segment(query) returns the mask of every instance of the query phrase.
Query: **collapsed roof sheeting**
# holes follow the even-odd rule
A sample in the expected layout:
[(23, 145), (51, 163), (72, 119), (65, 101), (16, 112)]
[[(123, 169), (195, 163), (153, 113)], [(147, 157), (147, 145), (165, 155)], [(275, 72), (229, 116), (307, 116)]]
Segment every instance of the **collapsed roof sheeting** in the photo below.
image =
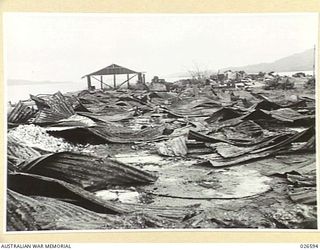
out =
[(104, 124), (104, 126), (99, 126), (87, 128), (75, 128), (57, 131), (49, 131), (50, 133), (56, 136), (62, 137), (69, 141), (81, 143), (87, 143), (90, 141), (95, 144), (104, 143), (106, 142), (111, 143), (127, 144), (134, 143), (145, 142), (158, 141), (167, 137), (163, 134), (164, 126), (148, 127), (139, 131), (135, 131), (128, 129), (119, 127), (115, 127), (112, 125)]
[(120, 162), (106, 158), (100, 158), (92, 156), (68, 152), (62, 152), (45, 155), (27, 163), (19, 171), (24, 172), (41, 175), (62, 180), (72, 184), (80, 186), (85, 189), (91, 190), (99, 188), (105, 188), (114, 185), (127, 185), (142, 184), (154, 182), (157, 178), (156, 176), (148, 172), (140, 170)]
[[(29, 208), (35, 204), (35, 203), (28, 204), (24, 204), (20, 197), (21, 195), (13, 191), (9, 190), (7, 192), (7, 231), (29, 231), (40, 230), (41, 226), (37, 223), (35, 216), (36, 215), (32, 213), (32, 209)], [(32, 199), (30, 198), (26, 197), (28, 198), (26, 199)]]
[(31, 195), (48, 197), (68, 200), (72, 203), (75, 203), (84, 208), (100, 213), (122, 213), (129, 212), (116, 203), (100, 199), (90, 192), (83, 189), (82, 188), (64, 181), (38, 175), (26, 173), (12, 173), (8, 175), (8, 188), (12, 190), (28, 196)]
[[(303, 142), (308, 143), (309, 139), (312, 138), (315, 133), (314, 127), (310, 127), (310, 128), (289, 137), (288, 139), (286, 135), (276, 137), (268, 141), (262, 143), (253, 148), (249, 151), (245, 148), (242, 149), (242, 151), (238, 148), (232, 150), (232, 148), (228, 148), (228, 152), (222, 152), (225, 148), (220, 148), (218, 152), (213, 154), (199, 156), (199, 158), (203, 159), (213, 167), (224, 167), (233, 166), (242, 163), (255, 160), (264, 158), (281, 153), (294, 152), (299, 152), (306, 149), (302, 147), (295, 150), (291, 149), (292, 143), (299, 142)], [(307, 149), (312, 150), (313, 149)]]
[(222, 108), (210, 115), (210, 117), (205, 120), (209, 123), (211, 123), (218, 122), (235, 118), (242, 116), (244, 113), (245, 112), (241, 110), (228, 107), (222, 107)]
[(135, 111), (130, 111), (132, 112), (124, 112), (112, 114), (95, 114), (88, 112), (78, 112), (78, 114), (80, 114), (83, 116), (85, 116), (92, 119), (93, 120), (105, 122), (116, 122), (126, 120), (133, 118), (134, 112)]
[(160, 155), (171, 156), (185, 156), (187, 153), (186, 137), (184, 136), (179, 136), (181, 137), (177, 137), (164, 142), (160, 142), (156, 144), (157, 150)]
[(145, 214), (135, 214), (123, 216), (97, 213), (83, 208), (70, 203), (51, 198), (35, 196), (31, 197), (26, 196), (8, 189), (7, 194), (7, 206), (8, 210), (7, 217), (7, 231), (48, 230), (79, 230), (102, 229), (116, 229), (144, 228), (151, 225), (154, 227), (164, 227), (163, 220), (155, 216), (149, 216)]
[(38, 107), (39, 111), (34, 121), (35, 124), (47, 124), (54, 123), (62, 119), (68, 118), (73, 115), (75, 114), (75, 112), (72, 106), (69, 102), (67, 102), (64, 96), (59, 92), (49, 96), (46, 100), (37, 98), (31, 97), (36, 103)]
[(8, 115), (8, 123), (21, 124), (25, 123), (36, 114), (36, 111), (30, 107), (24, 104), (20, 101), (18, 103), (11, 111)]
[(307, 204), (312, 205), (316, 205), (317, 203), (317, 190), (316, 186), (312, 187), (301, 187), (291, 188), (289, 191), (289, 195), (292, 200), (293, 201), (297, 203)]
[(26, 145), (22, 145), (16, 138), (11, 135), (8, 135), (7, 142), (7, 155), (9, 159), (10, 157), (10, 162), (14, 164), (12, 164), (8, 165), (8, 170), (13, 171), (20, 169), (20, 166), (17, 166), (24, 161), (36, 158), (41, 156), (41, 154), (33, 148)]
[(282, 108), (280, 109), (279, 109), (271, 111), (261, 110), (265, 113), (271, 115), (271, 117), (280, 121), (288, 122), (292, 122), (304, 120), (305, 121), (309, 120), (311, 121), (315, 119), (315, 115), (302, 115), (298, 112), (290, 108)]
[(92, 193), (81, 188), (63, 181), (47, 177), (37, 175), (22, 173), (8, 174), (8, 188), (14, 191), (27, 196), (37, 196), (53, 198), (65, 201), (79, 206), (83, 208), (97, 213), (112, 214), (123, 214), (142, 213), (148, 216), (155, 217), (162, 217), (181, 221), (187, 217), (190, 217), (195, 214), (195, 209), (198, 205), (190, 206), (186, 207), (182, 206), (158, 206), (147, 204), (139, 204), (119, 203), (121, 202), (103, 200)]

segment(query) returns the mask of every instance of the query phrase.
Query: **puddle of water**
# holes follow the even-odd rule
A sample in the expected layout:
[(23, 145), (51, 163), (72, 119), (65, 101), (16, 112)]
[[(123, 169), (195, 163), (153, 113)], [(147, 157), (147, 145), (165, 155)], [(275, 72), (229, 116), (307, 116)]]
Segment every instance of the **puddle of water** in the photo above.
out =
[(100, 198), (107, 201), (113, 201), (117, 200), (124, 203), (130, 203), (135, 204), (140, 202), (140, 195), (137, 191), (123, 190), (113, 190), (109, 189), (111, 190), (102, 190), (95, 192), (95, 195)]
[(171, 157), (163, 157), (159, 155), (155, 154), (150, 154), (149, 152), (145, 151), (137, 151), (130, 153), (118, 154), (114, 156), (115, 159), (126, 164), (129, 164), (140, 168), (144, 170), (153, 171), (158, 171), (163, 170), (168, 167), (170, 169), (180, 165), (187, 166), (189, 166), (196, 163), (198, 161), (196, 160), (188, 160), (180, 159), (176, 161), (174, 160), (177, 158)]
[(228, 171), (217, 173), (215, 177), (219, 184), (217, 189), (206, 189), (202, 191), (202, 194), (208, 196), (212, 195), (213, 196), (224, 198), (238, 198), (256, 195), (267, 191), (271, 188), (268, 184), (271, 180), (271, 178), (261, 175), (258, 171), (254, 170), (249, 170), (241, 166), (237, 168), (232, 168)]
[(223, 199), (240, 198), (252, 196), (268, 191), (271, 188), (269, 184), (272, 179), (262, 175), (256, 170), (249, 169), (245, 166), (240, 166), (227, 169), (224, 171), (210, 171), (210, 174), (206, 171), (199, 169), (189, 169), (186, 171), (180, 167), (169, 173), (164, 173), (156, 182), (154, 186), (157, 189), (149, 190), (151, 193), (173, 197), (199, 199), (208, 199), (219, 198)]
[(160, 167), (167, 166), (172, 163), (170, 163), (170, 159), (167, 159), (160, 156), (156, 154), (151, 154), (146, 151), (137, 151), (135, 152), (123, 154), (118, 154), (114, 156), (116, 160), (117, 160), (124, 163), (129, 164), (144, 170), (153, 171), (159, 171)]

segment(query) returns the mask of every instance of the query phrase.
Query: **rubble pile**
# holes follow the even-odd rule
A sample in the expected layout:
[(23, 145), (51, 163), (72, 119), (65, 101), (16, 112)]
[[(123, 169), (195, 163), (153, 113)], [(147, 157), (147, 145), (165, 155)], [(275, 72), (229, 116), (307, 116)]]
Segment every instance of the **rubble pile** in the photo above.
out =
[[(64, 95), (60, 92), (42, 97), (30, 96), (36, 107), (29, 108), (21, 102), (8, 113), (8, 220), (7, 229), (11, 231), (28, 230), (149, 228), (315, 228), (317, 223), (316, 211), (315, 110), (314, 92), (301, 86), (294, 85), (291, 80), (278, 79), (276, 84), (268, 84), (269, 87), (242, 88), (238, 83), (230, 80), (226, 86), (217, 85), (221, 75), (206, 82), (185, 81), (183, 86), (176, 83), (162, 89), (90, 90), (71, 95)], [(253, 80), (245, 80), (247, 87)], [(48, 221), (52, 213), (52, 222)]]
[(57, 138), (48, 134), (45, 128), (32, 124), (28, 125), (21, 125), (8, 131), (8, 138), (16, 141), (17, 143), (42, 150), (42, 151), (55, 152), (70, 151), (75, 150), (74, 146), (67, 142), (61, 138)]

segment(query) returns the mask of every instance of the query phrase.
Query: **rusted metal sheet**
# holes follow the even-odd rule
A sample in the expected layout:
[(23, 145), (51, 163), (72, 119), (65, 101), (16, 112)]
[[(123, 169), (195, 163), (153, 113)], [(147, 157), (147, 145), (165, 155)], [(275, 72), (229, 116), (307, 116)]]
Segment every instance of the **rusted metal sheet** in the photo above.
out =
[(62, 119), (56, 122), (48, 127), (47, 125), (46, 129), (47, 131), (54, 130), (63, 130), (63, 128), (67, 129), (71, 128), (93, 127), (97, 125), (94, 121), (89, 118), (86, 117), (81, 115), (76, 114), (64, 119)]
[[(238, 120), (240, 121), (233, 124), (228, 124), (224, 123), (224, 126), (219, 127), (220, 123), (220, 122), (215, 124), (216, 126), (217, 127), (212, 130), (211, 134), (222, 139), (228, 140), (235, 143), (243, 143), (252, 144), (257, 143), (263, 140), (267, 137), (264, 132), (261, 126), (251, 120), (245, 121)], [(233, 120), (235, 119), (230, 119)]]
[(317, 184), (316, 173), (316, 169), (315, 164), (313, 169), (307, 172), (299, 174), (287, 174), (287, 179), (292, 185), (289, 189), (289, 195), (292, 200), (297, 203), (308, 204), (312, 205), (317, 203), (316, 184)]
[(316, 184), (316, 169), (314, 165), (314, 169), (309, 172), (310, 173), (300, 174), (287, 174), (287, 180), (291, 183), (296, 187), (306, 187), (310, 186), (310, 187), (314, 186), (315, 188)]
[(241, 133), (245, 134), (248, 136), (254, 136), (252, 137), (260, 136), (263, 132), (263, 130), (261, 126), (256, 123), (252, 121), (245, 121), (235, 126), (234, 130)]
[(138, 131), (130, 131), (128, 128), (127, 131), (123, 131), (117, 132), (115, 129), (113, 133), (109, 128), (97, 126), (97, 127), (92, 128), (88, 128), (89, 131), (95, 135), (98, 136), (103, 139), (107, 142), (114, 143), (130, 143), (154, 141), (160, 140), (166, 138), (163, 134), (164, 128), (163, 126), (159, 126), (150, 128), (149, 127), (141, 130), (137, 132)]
[(164, 129), (164, 126), (150, 127), (137, 131), (131, 130), (127, 128), (118, 126), (114, 124), (110, 123), (104, 123), (97, 126), (86, 128), (69, 129), (58, 131), (49, 131), (50, 133), (56, 136), (62, 137), (69, 141), (77, 143), (86, 143), (90, 142), (94, 144), (105, 143), (110, 143), (127, 144), (143, 142), (149, 142), (161, 140), (167, 138), (163, 133)]
[(37, 224), (36, 220), (31, 208), (34, 204), (24, 204), (19, 194), (8, 189), (7, 194), (7, 220), (6, 227), (7, 231), (31, 231), (40, 230), (41, 226)]
[(32, 198), (10, 190), (7, 190), (7, 204), (8, 208), (7, 221), (7, 231), (14, 231), (44, 230), (75, 229), (74, 225), (80, 223), (83, 229), (106, 229), (111, 225), (115, 225), (115, 221), (110, 221), (106, 215), (99, 214), (72, 204), (51, 198), (43, 197), (34, 197)]
[(97, 190), (99, 189), (117, 185), (123, 186), (145, 184), (154, 182), (157, 178), (155, 175), (145, 171), (140, 170), (123, 163), (107, 158), (101, 158), (77, 153), (65, 152), (51, 154), (45, 155), (38, 158), (25, 164), (20, 170), (22, 172), (41, 175), (62, 180), (72, 184), (74, 184), (88, 190)]
[[(309, 139), (313, 137), (315, 133), (314, 127), (310, 128), (291, 136), (287, 139), (287, 135), (281, 136), (281, 135), (259, 144), (249, 150), (245, 148), (242, 149), (242, 153), (240, 154), (236, 152), (241, 150), (238, 148), (234, 149), (226, 147), (220, 148), (218, 152), (208, 155), (203, 155), (198, 157), (204, 159), (205, 159), (207, 163), (213, 167), (223, 167), (232, 166), (246, 162), (260, 159), (279, 154), (284, 154), (288, 152), (294, 153), (293, 152), (297, 153), (302, 151), (301, 147), (296, 149), (292, 149), (292, 143), (299, 142), (303, 142), (308, 143)], [(223, 150), (228, 150), (227, 152), (223, 152)]]
[(69, 102), (67, 102), (64, 96), (59, 92), (55, 93), (55, 94), (51, 95), (46, 99), (33, 99), (36, 103), (38, 107), (39, 111), (34, 121), (35, 124), (47, 124), (54, 123), (62, 119), (68, 118), (69, 117), (75, 114), (75, 112), (72, 106)]
[(144, 205), (131, 206), (127, 204), (123, 204), (126, 209), (133, 211), (129, 214), (118, 215), (97, 213), (73, 204), (52, 198), (37, 196), (29, 197), (11, 190), (7, 190), (7, 206), (8, 210), (7, 219), (7, 231), (14, 231), (49, 230), (81, 230), (114, 229), (132, 229), (155, 228), (170, 228), (175, 226), (186, 217), (190, 218), (196, 207), (170, 207), (168, 206), (160, 207)]
[(205, 120), (209, 123), (212, 123), (219, 122), (235, 118), (242, 116), (244, 113), (244, 112), (238, 109), (237, 109), (225, 107), (222, 108), (210, 115), (210, 117)]
[(185, 156), (188, 152), (187, 146), (186, 143), (186, 137), (184, 136), (179, 136), (181, 137), (174, 138), (164, 142), (160, 142), (156, 144), (157, 150), (159, 154), (167, 156)]
[(293, 188), (289, 190), (289, 195), (292, 201), (299, 203), (313, 205), (317, 204), (317, 189), (314, 185), (314, 187), (303, 187)]
[(24, 161), (28, 161), (31, 159), (36, 158), (41, 156), (41, 154), (36, 150), (26, 145), (22, 145), (16, 141), (14, 137), (10, 136), (8, 136), (7, 141), (7, 155), (9, 159), (10, 157), (10, 170), (13, 171), (21, 169), (18, 165)]
[(298, 112), (290, 108), (282, 108), (276, 110), (270, 111), (261, 110), (267, 114), (271, 115), (272, 118), (282, 121), (287, 122), (292, 122), (304, 120), (311, 120), (315, 119), (315, 116), (313, 115), (306, 115), (308, 116), (302, 115)]
[(274, 102), (267, 100), (263, 100), (253, 105), (250, 109), (254, 109), (257, 110), (261, 109), (270, 111), (271, 110), (275, 110), (281, 108), (281, 105), (278, 104)]
[(42, 196), (54, 198), (63, 199), (87, 209), (93, 211), (100, 213), (122, 213), (131, 212), (126, 209), (122, 207), (119, 203), (108, 201), (102, 200), (94, 195), (93, 193), (89, 192), (78, 186), (68, 183), (64, 181), (48, 177), (33, 174), (25, 173), (9, 173), (7, 182), (8, 188), (16, 192), (29, 196)]
[(25, 123), (29, 120), (35, 116), (36, 112), (33, 108), (24, 104), (20, 101), (19, 101), (17, 105), (14, 108), (8, 115), (8, 122), (10, 123), (21, 124)]
[(262, 164), (267, 167), (260, 170), (261, 173), (267, 176), (275, 175), (279, 176), (291, 176), (291, 174), (298, 174), (302, 175), (316, 169), (316, 165), (315, 160), (313, 154), (307, 154), (303, 152), (302, 153), (293, 155), (280, 155), (273, 158), (265, 159)]
[(235, 140), (235, 138), (232, 139), (234, 140), (224, 139), (213, 135), (213, 136), (205, 134), (195, 131), (191, 129), (189, 132), (188, 139), (193, 140), (195, 140), (201, 142), (215, 143), (222, 142), (232, 145), (241, 147), (241, 146), (245, 147), (250, 146), (261, 145), (264, 143), (268, 143), (268, 141), (270, 141), (278, 139), (278, 137), (284, 137), (288, 138), (288, 135), (272, 136), (267, 137), (254, 141), (249, 140), (247, 141), (239, 140)]
[(71, 96), (67, 96), (65, 97), (67, 102), (71, 105), (76, 112), (90, 112), (82, 103), (79, 98), (73, 95)]
[(113, 114), (95, 114), (87, 112), (78, 112), (78, 114), (91, 118), (93, 120), (105, 122), (116, 122), (126, 120), (133, 118), (134, 112), (132, 111), (130, 112), (124, 112)]

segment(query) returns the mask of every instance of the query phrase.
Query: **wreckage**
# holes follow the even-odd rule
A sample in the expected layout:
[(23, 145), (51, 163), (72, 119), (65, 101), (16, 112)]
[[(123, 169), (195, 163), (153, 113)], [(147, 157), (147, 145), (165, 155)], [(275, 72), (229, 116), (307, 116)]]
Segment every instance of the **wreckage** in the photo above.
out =
[[(76, 94), (65, 95), (59, 92), (52, 95), (30, 96), (29, 104), (20, 102), (8, 112), (8, 154), (7, 231), (82, 229), (190, 228), (315, 228), (317, 223), (316, 176), (315, 153), (316, 149), (315, 120), (315, 99), (310, 95), (301, 93), (292, 99), (293, 90), (217, 90), (213, 92), (199, 92), (199, 96), (194, 95), (192, 87), (176, 92), (160, 92), (149, 90), (111, 88), (98, 90), (92, 89), (90, 84), (90, 89)], [(134, 71), (119, 71), (119, 65), (85, 76), (90, 78), (99, 73), (138, 73)]]

